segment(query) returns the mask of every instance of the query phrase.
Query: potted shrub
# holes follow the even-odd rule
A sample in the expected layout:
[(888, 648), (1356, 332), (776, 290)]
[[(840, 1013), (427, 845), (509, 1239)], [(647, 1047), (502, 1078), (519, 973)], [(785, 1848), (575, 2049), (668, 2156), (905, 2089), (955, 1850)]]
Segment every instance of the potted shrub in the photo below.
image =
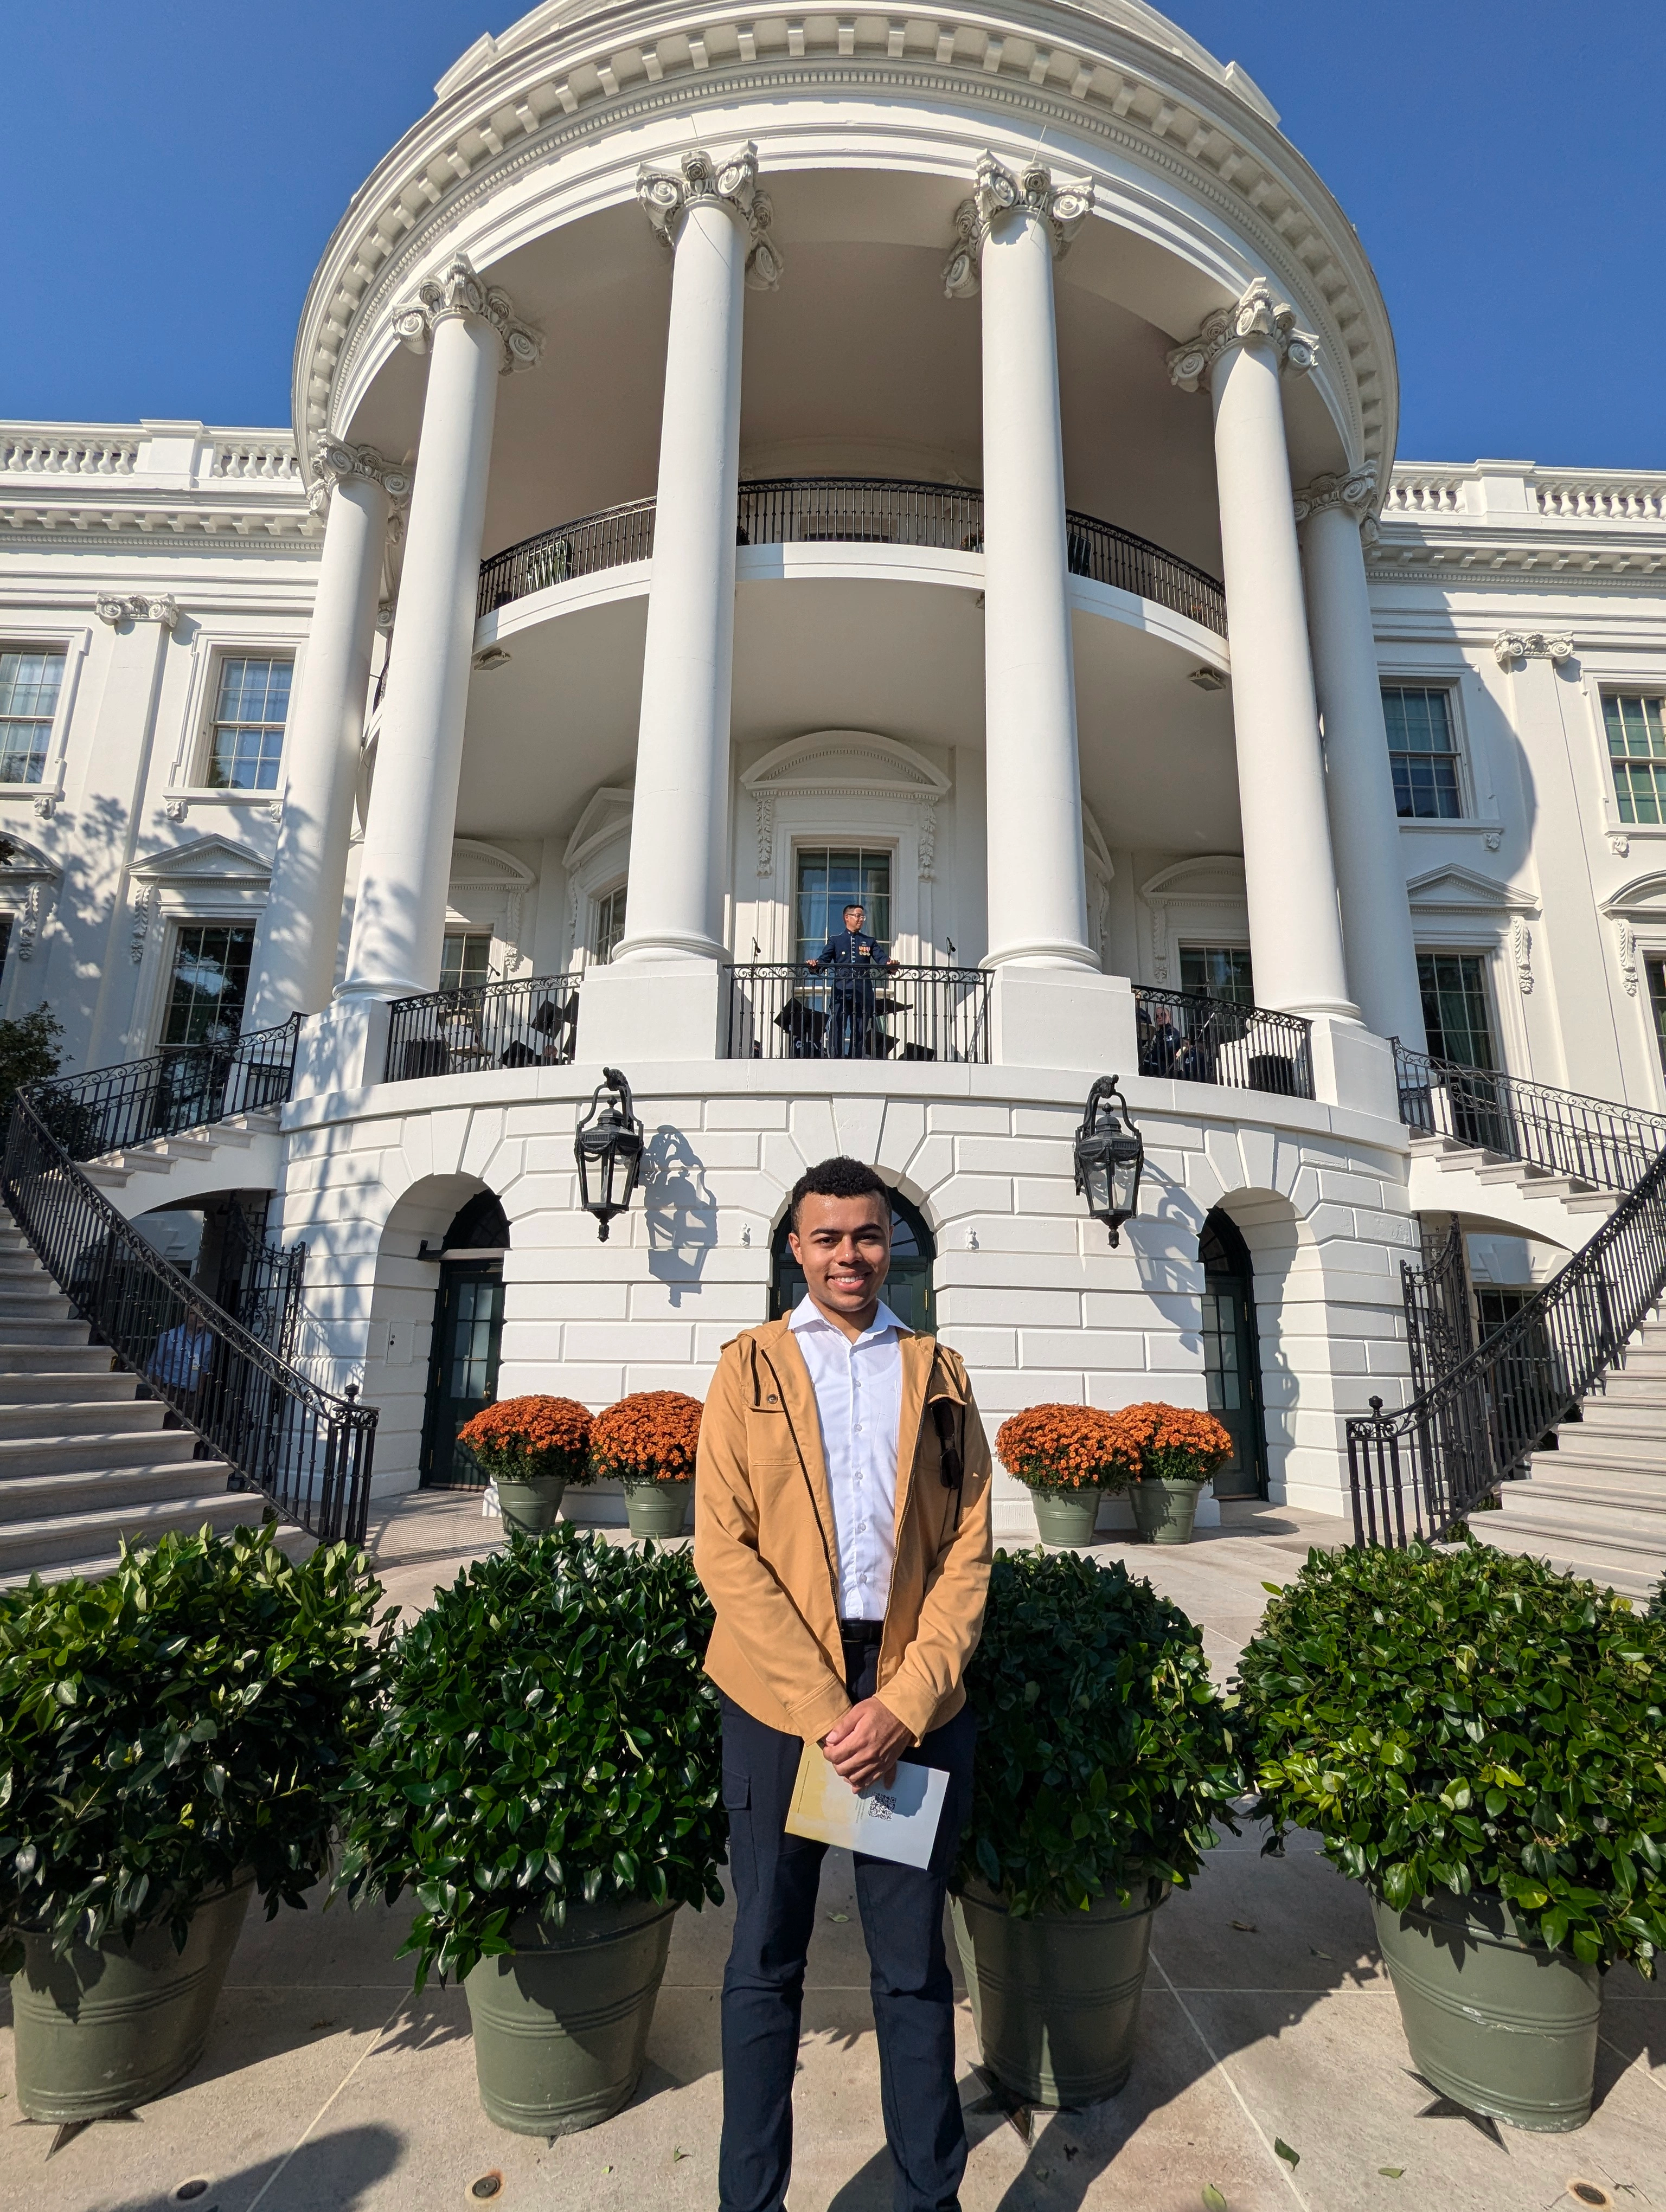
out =
[(1242, 1782), (1225, 1710), (1210, 1679), (1199, 1628), (1117, 1562), (1103, 1567), (1075, 1553), (1000, 1553), (994, 1560), (985, 1627), (966, 1680), (979, 1725), (972, 1813), (952, 1887), (954, 1928), (986, 2065), (1012, 2094), (1037, 2106), (1074, 2106), (1110, 2096), (1124, 2084), (1132, 2063), (1153, 1915), (1175, 1886), (1188, 1887)]
[(1030, 1489), (1041, 1541), (1052, 1545), (1084, 1545), (1091, 1539), (1102, 1496), (1126, 1487), (1133, 1468), (1112, 1415), (1094, 1407), (1046, 1402), (1009, 1417), (997, 1431), (996, 1451), (1006, 1468)]
[(633, 1393), (606, 1408), (593, 1422), (591, 1447), (593, 1468), (596, 1475), (617, 1480), (624, 1491), (629, 1532), (635, 1537), (672, 1537), (683, 1532), (695, 1470), (702, 1412), (700, 1401), (681, 1392), (662, 1390)]
[(277, 1548), (271, 1522), (227, 1536), (167, 1534), (96, 1583), (74, 1579), (0, 1593), (0, 1968), (13, 1975), (18, 2101), (28, 2118), (64, 2123), (120, 2113), (161, 2094), (198, 2062), (251, 1895), (299, 1906), (326, 1867), (349, 1759), (368, 1726), (390, 1625), (374, 1620), (380, 1589), (348, 1546), (322, 1548), (298, 1565)]
[(1666, 1626), (1633, 1613), (1624, 1599), (1535, 1561), (1468, 1542), (1457, 1549), (1313, 1551), (1296, 1582), (1273, 1598), (1241, 1663), (1242, 1710), (1258, 1806), (1276, 1825), (1316, 1829), (1333, 1864), (1367, 1887), (1415, 2069), (1439, 2090), (1469, 2110), (1537, 2131), (1571, 2130), (1590, 2116), (1602, 1969), (1624, 1958), (1649, 1975), (1666, 1936), (1666, 1771), (1661, 1755)]
[(590, 1480), (589, 1454), (593, 1421), (588, 1409), (570, 1398), (529, 1394), (485, 1407), (463, 1427), (458, 1438), (495, 1482), (504, 1522), (536, 1534), (554, 1525), (566, 1486)]
[(1161, 1544), (1184, 1544), (1192, 1539), (1199, 1498), (1214, 1473), (1231, 1455), (1232, 1441), (1225, 1426), (1209, 1413), (1152, 1401), (1128, 1407), (1115, 1416), (1119, 1446), (1136, 1474), (1129, 1494), (1137, 1528), (1144, 1540)]
[(722, 1899), (714, 1875), (727, 1840), (721, 1797), (721, 1708), (701, 1664), (712, 1620), (688, 1553), (616, 1546), (563, 1523), (539, 1538), (509, 1531), (506, 1548), (473, 1562), (401, 1636), (389, 1665), (386, 1710), (355, 1775), (337, 1889), (393, 1901), (410, 1886), (419, 1905), (404, 1950), (416, 1954), (418, 1990), (431, 1969), (460, 1977), (471, 2007), (481, 2102), (496, 2124), (546, 2136), (599, 2124), (635, 2093), (677, 1907)]

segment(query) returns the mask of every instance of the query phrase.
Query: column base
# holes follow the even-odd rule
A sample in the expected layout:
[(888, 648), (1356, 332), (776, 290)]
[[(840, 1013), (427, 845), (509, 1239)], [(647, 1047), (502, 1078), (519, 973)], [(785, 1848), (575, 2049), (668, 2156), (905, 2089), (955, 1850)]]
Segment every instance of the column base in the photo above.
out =
[(1401, 1120), (1398, 1086), (1391, 1044), (1357, 1022), (1319, 1015), (1311, 1019), (1311, 1048), (1316, 1097), (1322, 1102), (1397, 1122)]
[(298, 1038), (293, 1097), (366, 1087), (385, 1080), (391, 1000), (355, 995), (333, 1000), (330, 1006), (302, 1021)]
[(720, 1024), (724, 1009), (724, 969), (716, 961), (680, 959), (660, 962), (643, 959), (593, 968), (586, 973), (580, 991), (575, 1059), (581, 1063), (623, 1065), (631, 1060), (711, 1061), (722, 1055)]
[(1139, 1072), (1135, 1006), (1129, 979), (1085, 970), (1004, 965), (994, 969), (992, 980), (992, 1060), (996, 1064), (1132, 1075)]

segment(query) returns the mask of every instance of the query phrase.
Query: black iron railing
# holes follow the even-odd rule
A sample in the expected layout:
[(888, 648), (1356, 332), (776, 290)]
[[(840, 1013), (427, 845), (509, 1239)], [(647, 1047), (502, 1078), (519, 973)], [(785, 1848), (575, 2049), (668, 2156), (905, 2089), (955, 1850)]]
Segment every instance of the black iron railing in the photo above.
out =
[(356, 1403), (354, 1389), (340, 1398), (321, 1390), (220, 1307), (153, 1249), (80, 1170), (41, 1113), (40, 1089), (15, 1099), (8, 1127), (3, 1171), (4, 1198), (27, 1242), (95, 1337), (233, 1469), (235, 1480), (265, 1494), (280, 1513), (323, 1540), (363, 1540), (378, 1412)]
[(983, 1064), (989, 1060), (989, 975), (980, 969), (903, 964), (857, 974), (788, 963), (735, 964), (727, 974), (727, 1054), (734, 1059), (845, 1059), (873, 1061), (955, 1061)]
[[(743, 545), (824, 543), (887, 544), (976, 552), (983, 550), (983, 498), (976, 489), (919, 481), (855, 477), (754, 479), (739, 486), (737, 541)], [(568, 523), (512, 546), (481, 564), (477, 610), (481, 616), (550, 585), (653, 556), (654, 501), (635, 501)], [(1067, 516), (1067, 558), (1070, 572), (1154, 601), (1226, 635), (1224, 586), (1206, 572), (1130, 532), (1073, 511)]]
[(391, 1081), (470, 1073), (489, 1068), (569, 1064), (573, 1060), (580, 982), (576, 976), (522, 979), (430, 994), (392, 1003), (385, 1078)]
[(1141, 988), (1134, 988), (1140, 1073), (1145, 1075), (1310, 1099), (1314, 1093), (1310, 1023), (1304, 1018), (1195, 994)]
[(1475, 1349), (1474, 1326), (1464, 1235), (1457, 1215), (1453, 1213), (1446, 1237), (1438, 1240), (1428, 1222), (1423, 1224), (1423, 1255), (1420, 1262), (1402, 1261), (1401, 1276), (1414, 1395), (1420, 1395), (1462, 1364)]
[(36, 1089), (36, 1109), (72, 1160), (84, 1160), (210, 1124), (234, 1115), (265, 1110), (280, 1105), (290, 1097), (300, 1020), (298, 1014), (281, 1025), (217, 1042), (167, 1048), (144, 1060), (55, 1079)]
[(1584, 1097), (1501, 1073), (1464, 1066), (1412, 1050), (1394, 1040), (1402, 1121), (1417, 1134), (1435, 1135), (1604, 1190), (1633, 1190), (1666, 1146), (1666, 1115), (1613, 1102)]
[(216, 1296), (217, 1304), (284, 1361), (294, 1360), (300, 1326), (307, 1253), (304, 1242), (286, 1248), (264, 1231), (264, 1210), (269, 1201), (263, 1197), (252, 1202), (259, 1218), (254, 1218), (243, 1201), (234, 1202), (227, 1209)]
[(1385, 1413), (1374, 1396), (1370, 1416), (1350, 1419), (1346, 1428), (1355, 1542), (1402, 1546), (1414, 1536), (1438, 1540), (1496, 1492), (1500, 1483), (1521, 1474), (1539, 1443), (1622, 1357), (1626, 1342), (1666, 1290), (1666, 1152), (1662, 1152), (1612, 1216), (1550, 1283), (1447, 1376), (1399, 1413)]

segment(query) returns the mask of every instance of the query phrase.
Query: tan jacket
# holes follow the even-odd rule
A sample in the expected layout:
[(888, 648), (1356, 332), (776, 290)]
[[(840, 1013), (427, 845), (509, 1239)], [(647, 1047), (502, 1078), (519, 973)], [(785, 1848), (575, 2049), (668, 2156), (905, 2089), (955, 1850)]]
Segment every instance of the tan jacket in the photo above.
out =
[[(818, 1741), (848, 1708), (839, 1628), (836, 1533), (814, 1386), (785, 1318), (744, 1334), (725, 1347), (704, 1406), (696, 1485), (695, 1565), (718, 1616), (704, 1663), (717, 1685), (754, 1718), (778, 1730)], [(916, 1740), (955, 1716), (965, 1701), (962, 1678), (981, 1632), (990, 1565), (991, 1457), (962, 1361), (933, 1337), (907, 1333), (900, 1340), (903, 1370), (894, 1565), (878, 1670), (878, 1694)], [(958, 1528), (953, 1491), (941, 1482), (939, 1444), (928, 1401), (951, 1401), (964, 1430), (964, 1477)]]

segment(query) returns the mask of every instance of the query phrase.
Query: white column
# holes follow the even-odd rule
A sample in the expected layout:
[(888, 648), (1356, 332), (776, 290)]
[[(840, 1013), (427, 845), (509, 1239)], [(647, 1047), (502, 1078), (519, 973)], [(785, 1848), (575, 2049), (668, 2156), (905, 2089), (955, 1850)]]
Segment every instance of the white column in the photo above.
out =
[(1256, 1000), (1268, 1007), (1316, 1017), (1359, 1018), (1347, 988), (1282, 407), (1281, 369), (1306, 370), (1316, 357), (1316, 340), (1294, 327), (1294, 315), (1257, 279), (1236, 307), (1208, 316), (1197, 338), (1169, 354), (1170, 376), (1188, 390), (1207, 380), (1213, 403), (1219, 500), (1231, 652), (1234, 720), (1249, 918)]
[(325, 533), (304, 671), (287, 738), (283, 809), (269, 898), (259, 927), (246, 1028), (258, 1029), (324, 1008), (331, 998), (390, 502), (408, 494), (410, 478), (371, 448), (331, 441), (316, 455), (313, 509), (327, 509)]
[(1298, 495), (1295, 509), (1303, 546), (1314, 671), (1323, 725), (1327, 793), (1349, 986), (1369, 1030), (1422, 1050), (1425, 1033), (1361, 535), (1375, 506), (1375, 471), (1366, 468), (1347, 476), (1322, 475)]
[(1048, 169), (1034, 163), (1017, 177), (988, 153), (980, 161), (976, 192), (956, 217), (962, 238), (943, 270), (951, 297), (982, 289), (988, 964), (1097, 970), (1088, 940), (1052, 263), (1091, 211), (1091, 184), (1055, 184)]
[(460, 253), (398, 316), (394, 326), (413, 349), (431, 355), (373, 793), (363, 847), (346, 975), (338, 998), (396, 999), (437, 988), (460, 768), (497, 379), (510, 368), (530, 366), (538, 358), (539, 339), (516, 319), (508, 295), (483, 283)]

